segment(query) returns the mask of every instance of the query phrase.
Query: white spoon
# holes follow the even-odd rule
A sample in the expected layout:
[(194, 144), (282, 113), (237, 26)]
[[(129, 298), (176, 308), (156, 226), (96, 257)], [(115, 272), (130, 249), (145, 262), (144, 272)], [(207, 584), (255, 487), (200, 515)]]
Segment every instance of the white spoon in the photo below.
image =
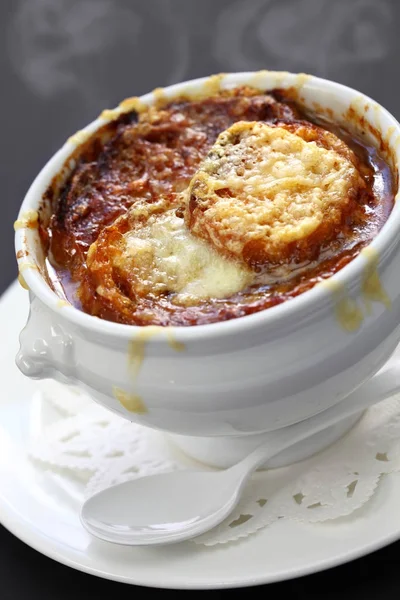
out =
[(243, 460), (227, 470), (206, 472), (188, 470), (148, 476), (113, 486), (96, 494), (85, 502), (81, 511), (81, 522), (91, 534), (106, 541), (124, 545), (142, 545), (167, 544), (190, 539), (215, 527), (227, 517), (237, 504), (245, 484), (251, 474), (268, 460), (282, 451), (338, 422), (391, 396), (399, 390), (400, 378), (399, 370), (395, 366), (379, 373), (342, 402), (346, 404), (341, 412), (336, 405), (307, 420), (270, 433), (268, 441), (259, 447)]

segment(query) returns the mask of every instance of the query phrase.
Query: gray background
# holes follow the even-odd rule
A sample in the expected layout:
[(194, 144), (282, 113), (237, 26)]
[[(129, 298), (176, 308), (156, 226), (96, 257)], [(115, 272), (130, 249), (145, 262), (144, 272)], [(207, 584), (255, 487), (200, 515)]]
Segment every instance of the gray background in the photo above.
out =
[[(23, 196), (37, 172), (66, 138), (94, 118), (103, 108), (114, 106), (123, 98), (186, 79), (224, 71), (270, 69), (305, 71), (342, 82), (371, 95), (396, 115), (400, 115), (398, 68), (400, 52), (400, 1), (394, 0), (0, 0), (1, 160), (2, 217), (0, 223), (0, 248), (3, 259), (0, 275), (0, 292), (16, 277), (12, 224)], [(103, 590), (120, 595), (146, 592), (95, 580), (48, 561), (1, 529), (0, 534), (0, 596), (1, 600), (85, 597)], [(399, 544), (369, 557), (327, 573), (268, 588), (268, 593), (291, 592), (295, 597), (354, 598), (391, 598), (397, 587), (397, 559)]]

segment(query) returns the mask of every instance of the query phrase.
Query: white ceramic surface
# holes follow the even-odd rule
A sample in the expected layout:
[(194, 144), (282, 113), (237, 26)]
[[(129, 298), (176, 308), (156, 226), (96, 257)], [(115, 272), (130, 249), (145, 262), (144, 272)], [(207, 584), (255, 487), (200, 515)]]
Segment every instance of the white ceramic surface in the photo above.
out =
[(164, 548), (133, 548), (117, 546), (93, 539), (82, 527), (79, 520), (79, 507), (83, 497), (83, 485), (37, 467), (27, 457), (26, 446), (30, 431), (36, 432), (52, 422), (50, 416), (31, 404), (32, 395), (41, 384), (23, 377), (14, 364), (14, 356), (18, 346), (17, 334), (22, 326), (28, 310), (27, 294), (15, 283), (0, 301), (0, 328), (3, 334), (0, 346), (0, 375), (2, 383), (0, 400), (0, 522), (24, 542), (47, 556), (70, 567), (101, 577), (132, 584), (166, 588), (189, 589), (226, 588), (257, 585), (297, 577), (329, 568), (362, 556), (400, 538), (400, 474), (390, 474), (383, 479), (375, 496), (353, 516), (318, 525), (309, 525), (288, 521), (278, 521), (273, 525), (246, 539), (228, 546), (206, 548), (187, 542)]
[[(34, 378), (52, 377), (78, 383), (104, 406), (142, 424), (185, 436), (243, 436), (272, 431), (310, 417), (338, 403), (382, 367), (400, 340), (400, 281), (397, 275), (400, 268), (399, 243), (400, 208), (398, 202), (384, 227), (371, 245), (377, 258), (380, 281), (391, 303), (390, 309), (381, 302), (373, 302), (369, 312), (362, 289), (366, 274), (371, 266), (370, 254), (363, 253), (333, 277), (336, 293), (328, 286), (318, 286), (294, 299), (262, 312), (227, 322), (186, 328), (166, 328), (153, 332), (150, 339), (144, 342), (145, 329), (102, 321), (62, 303), (37, 270), (23, 267), (23, 276), (30, 289), (31, 309), (28, 323), (21, 335), (21, 351), (16, 362), (23, 373)], [(400, 126), (390, 114), (372, 100), (349, 88), (318, 78), (270, 72), (226, 75), (222, 80), (223, 87), (249, 82), (263, 89), (296, 86), (308, 107), (316, 103), (332, 111), (336, 119), (343, 122), (350, 106), (379, 132), (386, 141), (396, 166), (400, 155), (399, 143)], [(75, 146), (70, 140), (45, 166), (29, 189), (21, 208), (20, 219), (30, 209), (36, 209), (49, 182), (61, 168)], [(364, 315), (360, 329), (351, 333), (343, 329), (336, 316), (339, 298), (347, 303), (357, 302)], [(27, 262), (41, 263), (42, 259), (35, 229), (19, 229), (16, 234), (16, 250), (27, 250), (30, 256), (19, 259), (20, 266)], [(141, 414), (127, 411), (114, 396), (114, 386), (129, 394), (139, 394), (148, 412)], [(129, 347), (134, 339), (144, 346), (145, 357), (136, 379), (129, 365)], [(167, 96), (203, 87), (204, 79), (166, 88)], [(94, 131), (105, 121), (97, 118), (85, 131)], [(170, 339), (185, 344), (181, 352)], [(145, 102), (152, 103), (152, 94), (142, 97)], [(373, 135), (365, 129), (366, 138)]]

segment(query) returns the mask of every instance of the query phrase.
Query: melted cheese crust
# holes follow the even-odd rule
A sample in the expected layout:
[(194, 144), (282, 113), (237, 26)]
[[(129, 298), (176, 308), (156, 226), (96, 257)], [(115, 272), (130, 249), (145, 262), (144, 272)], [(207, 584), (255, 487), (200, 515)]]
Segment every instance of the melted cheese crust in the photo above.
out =
[(173, 293), (172, 302), (185, 305), (196, 304), (200, 300), (211, 297), (218, 298), (228, 297), (246, 287), (252, 281), (252, 273), (235, 261), (230, 260), (219, 254), (207, 243), (195, 238), (186, 227), (183, 218), (176, 217), (176, 210), (172, 209), (160, 215), (151, 215), (145, 225), (137, 227), (125, 234), (121, 243), (122, 254), (115, 259), (115, 265), (121, 269), (129, 269), (135, 294), (141, 295)]
[[(297, 258), (303, 259), (317, 233), (325, 239), (334, 234), (351, 202), (359, 176), (346, 146), (332, 134), (324, 132), (323, 145), (315, 142), (315, 132), (302, 125), (294, 132), (281, 127), (258, 122), (238, 122), (222, 133), (191, 181), (187, 191), (177, 195), (172, 202), (163, 197), (152, 205), (140, 199), (132, 205), (128, 212), (106, 228), (89, 250), (87, 263), (90, 272), (100, 271), (105, 261), (109, 263), (110, 278), (103, 277), (95, 289), (98, 295), (113, 302), (122, 288), (133, 303), (141, 298), (158, 298), (166, 295), (174, 305), (193, 306), (204, 300), (228, 298), (251, 285), (257, 274), (248, 266), (264, 262), (279, 263), (286, 256), (293, 257), (293, 249), (297, 243)], [(184, 210), (176, 210), (179, 203), (185, 204)]]
[[(108, 255), (113, 276), (110, 280), (111, 287), (104, 285), (105, 278), (95, 291), (100, 295), (111, 300), (117, 291), (114, 283), (115, 273), (119, 280), (124, 282), (124, 287), (130, 298), (156, 297), (168, 294), (171, 302), (178, 305), (188, 306), (198, 304), (202, 299), (228, 297), (248, 286), (254, 278), (254, 273), (243, 265), (218, 253), (213, 247), (192, 235), (185, 225), (183, 217), (178, 217), (176, 208), (171, 208), (167, 202), (161, 201), (151, 205), (140, 201), (132, 207), (128, 215), (124, 215), (105, 231), (91, 247), (88, 254), (88, 267), (91, 272), (96, 271), (101, 264), (104, 252)], [(119, 230), (120, 236), (114, 235)]]
[[(340, 270), (375, 236), (387, 218), (393, 205), (394, 183), (390, 169), (376, 150), (338, 124), (325, 122), (323, 116), (311, 115), (288, 94), (280, 89), (265, 93), (247, 86), (217, 92), (208, 97), (195, 99), (185, 96), (168, 100), (157, 91), (155, 105), (147, 109), (132, 99), (102, 117), (116, 120), (105, 125), (73, 153), (46, 193), (46, 199), (55, 209), (48, 229), (38, 228), (45, 244), (50, 241), (49, 256), (68, 300), (79, 308), (100, 318), (140, 326), (191, 326), (228, 320), (263, 310), (293, 298)], [(329, 193), (325, 199), (320, 193), (325, 185)], [(250, 122), (244, 128), (240, 121)], [(253, 127), (258, 120), (258, 133)], [(330, 174), (328, 157), (333, 167)], [(54, 288), (61, 284), (55, 279)]]
[(350, 213), (360, 189), (364, 184), (355, 167), (355, 159), (346, 145), (333, 134), (307, 123), (275, 126), (260, 122), (237, 122), (221, 134), (191, 181), (185, 217), (186, 223), (193, 234), (209, 243), (218, 251), (252, 265), (280, 263), (293, 258), (298, 262), (312, 258), (322, 245), (336, 237), (343, 219)]

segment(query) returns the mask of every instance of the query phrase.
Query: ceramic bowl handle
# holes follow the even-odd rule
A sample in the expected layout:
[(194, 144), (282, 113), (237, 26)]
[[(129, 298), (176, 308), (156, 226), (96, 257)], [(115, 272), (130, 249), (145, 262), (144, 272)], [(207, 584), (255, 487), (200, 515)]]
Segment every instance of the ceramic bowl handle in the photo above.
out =
[(20, 335), (20, 349), (16, 358), (16, 364), (24, 375), (34, 379), (44, 379), (49, 378), (56, 379), (65, 383), (73, 383), (76, 379), (76, 365), (73, 340), (71, 336), (59, 323), (55, 323), (50, 310), (40, 301), (32, 295), (29, 315), (27, 323)]

